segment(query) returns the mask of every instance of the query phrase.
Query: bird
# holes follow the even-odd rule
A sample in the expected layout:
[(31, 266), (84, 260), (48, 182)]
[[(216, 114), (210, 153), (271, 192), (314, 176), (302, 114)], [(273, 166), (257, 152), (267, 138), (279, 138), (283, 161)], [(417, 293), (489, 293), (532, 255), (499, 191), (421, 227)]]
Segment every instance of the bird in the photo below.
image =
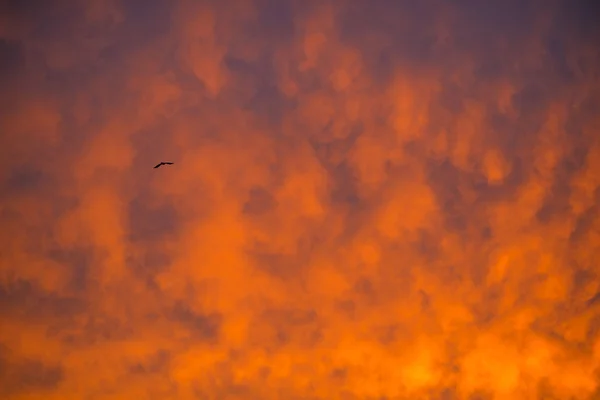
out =
[(172, 162), (161, 162), (155, 166), (154, 167), (155, 169), (158, 168), (163, 165), (171, 165), (175, 163)]

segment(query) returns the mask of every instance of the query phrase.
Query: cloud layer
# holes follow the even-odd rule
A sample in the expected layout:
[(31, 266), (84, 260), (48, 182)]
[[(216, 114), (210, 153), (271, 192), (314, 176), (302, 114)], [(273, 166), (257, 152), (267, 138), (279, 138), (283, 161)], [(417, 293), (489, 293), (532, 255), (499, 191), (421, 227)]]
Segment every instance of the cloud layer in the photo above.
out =
[[(129, 0), (56, 2), (4, 2), (0, 14), (0, 148), (5, 150), (0, 161), (0, 394), (7, 399), (493, 399), (593, 399), (600, 395), (600, 98), (597, 7), (590, 1), (410, 1), (150, 1), (142, 3)], [(176, 164), (151, 169), (161, 159)]]

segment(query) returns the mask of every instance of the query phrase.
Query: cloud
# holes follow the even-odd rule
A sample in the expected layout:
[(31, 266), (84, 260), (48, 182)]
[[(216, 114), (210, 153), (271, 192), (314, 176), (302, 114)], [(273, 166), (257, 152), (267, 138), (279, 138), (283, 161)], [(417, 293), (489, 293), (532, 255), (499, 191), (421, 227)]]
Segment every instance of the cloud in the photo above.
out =
[[(600, 177), (598, 54), (594, 4), (590, 2), (507, 1), (493, 5), (473, 1), (359, 2), (234, 1), (221, 4), (205, 1), (149, 2), (143, 6), (128, 0), (106, 2), (3, 4), (0, 27), (1, 147), (6, 150), (0, 162), (0, 307), (2, 311), (0, 390), (6, 398), (189, 398), (442, 399), (595, 398), (599, 392), (600, 340), (598, 334), (600, 277), (597, 271)], [(157, 161), (174, 161), (174, 165), (152, 170)]]

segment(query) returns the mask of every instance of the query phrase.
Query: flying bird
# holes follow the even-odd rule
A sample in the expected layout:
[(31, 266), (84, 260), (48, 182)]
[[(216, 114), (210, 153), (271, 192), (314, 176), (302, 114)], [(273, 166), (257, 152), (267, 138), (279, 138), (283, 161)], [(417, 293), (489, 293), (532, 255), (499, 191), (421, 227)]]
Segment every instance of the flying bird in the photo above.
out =
[(161, 162), (155, 166), (154, 167), (154, 168), (158, 168), (163, 165), (171, 165), (175, 163), (172, 162)]

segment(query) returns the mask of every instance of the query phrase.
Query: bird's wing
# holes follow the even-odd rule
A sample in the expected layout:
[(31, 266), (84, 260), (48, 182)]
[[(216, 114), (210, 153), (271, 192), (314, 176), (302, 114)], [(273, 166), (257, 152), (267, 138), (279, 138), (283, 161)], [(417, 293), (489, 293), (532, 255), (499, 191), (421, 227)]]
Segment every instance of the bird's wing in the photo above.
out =
[(155, 166), (152, 168), (157, 168), (161, 166), (163, 163), (160, 163)]
[(164, 162), (164, 164), (172, 165), (175, 163), (171, 162)]

